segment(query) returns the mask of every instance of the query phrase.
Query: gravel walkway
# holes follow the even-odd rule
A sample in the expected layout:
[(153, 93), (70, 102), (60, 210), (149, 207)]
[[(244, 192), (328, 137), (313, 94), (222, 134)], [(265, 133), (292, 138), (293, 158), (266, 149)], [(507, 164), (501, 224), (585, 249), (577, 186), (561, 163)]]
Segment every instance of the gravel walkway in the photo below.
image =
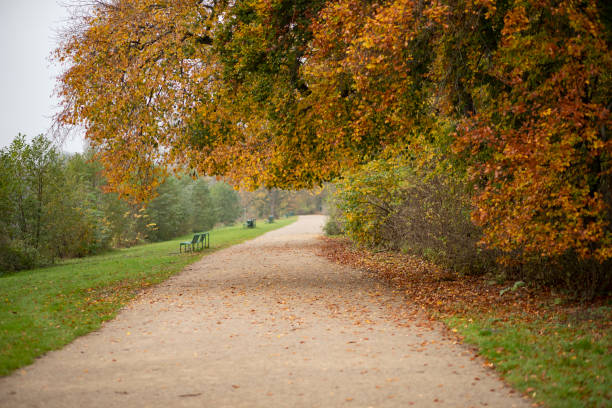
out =
[(425, 322), (414, 318), (399, 295), (364, 273), (333, 264), (314, 254), (324, 217), (304, 216), (296, 223), (253, 240), (207, 256), (168, 281), (142, 294), (102, 329), (78, 339), (60, 351), (49, 353), (30, 366), (0, 380), (0, 407), (317, 407), (525, 407), (530, 405), (519, 394), (507, 387), (468, 350)]

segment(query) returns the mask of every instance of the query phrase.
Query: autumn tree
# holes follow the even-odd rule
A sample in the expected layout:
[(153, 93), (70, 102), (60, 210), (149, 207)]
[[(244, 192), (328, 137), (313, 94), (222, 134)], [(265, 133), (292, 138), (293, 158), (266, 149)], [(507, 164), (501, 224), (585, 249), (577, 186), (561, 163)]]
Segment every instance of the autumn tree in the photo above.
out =
[(148, 0), (128, 1), (110, 0), (96, 2), (75, 20), (55, 54), (58, 61), (69, 66), (60, 79), (58, 91), (65, 107), (57, 118), (62, 124), (85, 126), (88, 139), (107, 167), (107, 178), (119, 193), (142, 199), (150, 196), (166, 166), (204, 174), (222, 175), (245, 185), (309, 185), (337, 174), (339, 167), (329, 160), (330, 146), (318, 143), (310, 122), (302, 119), (307, 108), (300, 103), (309, 88), (301, 77), (300, 70), (310, 37), (310, 22), (317, 14), (322, 1), (264, 1), (246, 0), (235, 2), (214, 1), (210, 2), (172, 0), (161, 3)]
[(612, 258), (612, 190), (612, 141), (607, 133), (612, 121), (610, 114), (612, 89), (612, 56), (596, 2), (560, 2), (553, 5), (534, 1), (515, 4), (505, 13), (498, 46), (483, 71), (491, 77), (491, 85), (483, 84), (471, 90), (474, 107), (472, 114), (461, 119), (455, 144), (457, 150), (470, 156), (470, 172), (476, 184), (473, 220), (485, 230), (485, 243), (516, 255), (554, 257), (573, 251), (581, 258), (602, 261)]
[(573, 251), (581, 259), (596, 259), (599, 263), (611, 258), (612, 243), (610, 179), (612, 143), (606, 133), (610, 126), (610, 96), (612, 57), (600, 5), (595, 2), (549, 2), (543, 1), (511, 2), (477, 1), (421, 2), (401, 0), (371, 4), (349, 0), (333, 3), (323, 10), (314, 30), (313, 55), (306, 67), (313, 82), (314, 108), (322, 119), (322, 131), (329, 134), (343, 134), (360, 140), (371, 135), (384, 146), (392, 146), (391, 155), (403, 154), (415, 159), (414, 166), (440, 159), (446, 172), (451, 167), (465, 167), (473, 186), (473, 221), (484, 228), (484, 244), (502, 250), (515, 260), (537, 257), (553, 258)]
[(271, 0), (207, 1), (99, 0), (76, 19), (56, 53), (57, 60), (68, 65), (57, 87), (64, 108), (58, 117), (60, 123), (83, 126), (106, 167), (108, 181), (119, 192), (138, 199), (149, 198), (166, 170), (222, 176), (245, 187), (309, 187), (376, 159), (403, 160), (418, 174), (420, 168), (437, 170), (471, 188), (472, 221), (483, 229), (482, 245), (498, 249), (515, 261), (566, 256), (603, 265), (612, 258), (610, 101), (612, 62), (610, 50), (609, 5), (593, 0), (531, 0), (511, 1), (477, 0), (299, 1)]

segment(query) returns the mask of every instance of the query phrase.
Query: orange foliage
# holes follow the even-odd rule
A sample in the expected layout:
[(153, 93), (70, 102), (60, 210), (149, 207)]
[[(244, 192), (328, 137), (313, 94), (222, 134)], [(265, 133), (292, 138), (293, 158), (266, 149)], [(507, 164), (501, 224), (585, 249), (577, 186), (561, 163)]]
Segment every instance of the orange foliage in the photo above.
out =
[(475, 113), (461, 120), (455, 145), (456, 149), (478, 159), (471, 161), (470, 172), (476, 183), (473, 220), (485, 230), (484, 244), (502, 249), (510, 254), (518, 251), (526, 256), (553, 257), (574, 251), (580, 258), (593, 258), (600, 261), (612, 258), (611, 198), (610, 183), (612, 179), (612, 142), (605, 133), (612, 123), (609, 103), (612, 59), (594, 3), (583, 3), (580, 11), (575, 2), (562, 2), (553, 8), (546, 2), (525, 2), (506, 13), (499, 47), (492, 59), (492, 66), (487, 72), (501, 84), (501, 90), (495, 94), (483, 90)]
[[(458, 126), (451, 143), (453, 150), (467, 166), (467, 173), (474, 184), (473, 221), (484, 229), (483, 244), (509, 254), (506, 260), (526, 260), (536, 257), (552, 258), (568, 253), (602, 262), (612, 258), (612, 142), (606, 132), (611, 123), (610, 106), (612, 58), (595, 2), (521, 1), (508, 4), (485, 1), (420, 2), (411, 0), (398, 0), (367, 5), (353, 0), (345, 0), (328, 5), (314, 26), (313, 54), (307, 66), (313, 85), (314, 108), (324, 122), (318, 131), (335, 139), (348, 138), (366, 154), (399, 153), (427, 161), (433, 149), (441, 159), (450, 157), (439, 134), (448, 120)], [(381, 145), (378, 150), (363, 142), (368, 139)]]
[(64, 109), (58, 117), (61, 123), (85, 126), (88, 139), (107, 166), (109, 182), (119, 191), (138, 199), (149, 198), (164, 169), (225, 176), (246, 186), (308, 187), (337, 177), (342, 171), (375, 158), (397, 156), (414, 160), (416, 167), (431, 160), (450, 161), (459, 175), (464, 170), (474, 183), (473, 221), (484, 229), (483, 244), (502, 250), (516, 260), (572, 254), (602, 262), (612, 258), (612, 141), (609, 137), (612, 58), (598, 3), (588, 0), (530, 0), (499, 2), (494, 0), (290, 1), (283, 0), (199, 1), (108, 0), (96, 2), (93, 13), (77, 21), (55, 54), (58, 60), (69, 65), (58, 86)]

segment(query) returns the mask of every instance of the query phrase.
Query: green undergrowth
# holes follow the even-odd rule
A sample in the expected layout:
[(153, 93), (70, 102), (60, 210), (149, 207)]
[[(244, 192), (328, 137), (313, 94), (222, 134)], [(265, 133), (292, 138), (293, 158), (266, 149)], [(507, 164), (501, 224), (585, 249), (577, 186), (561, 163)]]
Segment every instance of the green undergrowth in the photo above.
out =
[(445, 319), (446, 323), (463, 335), (466, 342), (477, 346), (481, 355), (494, 365), (507, 381), (519, 390), (529, 395), (534, 401), (549, 407), (610, 407), (612, 399), (612, 338), (608, 319), (612, 309), (608, 306), (601, 306), (584, 313), (545, 316), (539, 319), (530, 321), (519, 316), (503, 320), (495, 319), (495, 312), (488, 316), (456, 317)]
[(245, 229), (241, 225), (212, 230), (210, 236), (211, 248), (192, 254), (178, 254), (179, 243), (191, 239), (191, 235), (164, 242), (142, 245), (97, 256), (68, 260), (54, 266), (24, 271), (0, 277), (0, 375), (6, 375), (17, 369), (33, 362), (35, 358), (51, 350), (58, 349), (80, 336), (99, 328), (103, 322), (113, 318), (119, 310), (142, 289), (161, 282), (180, 271), (187, 265), (216, 250), (236, 244), (289, 224), (297, 219), (293, 217), (268, 224), (260, 221), (255, 229)]

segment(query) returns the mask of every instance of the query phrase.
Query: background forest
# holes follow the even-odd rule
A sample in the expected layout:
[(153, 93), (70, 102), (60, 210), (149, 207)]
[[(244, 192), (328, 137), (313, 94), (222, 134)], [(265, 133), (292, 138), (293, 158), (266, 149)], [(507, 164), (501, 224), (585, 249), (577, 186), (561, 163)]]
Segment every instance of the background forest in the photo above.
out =
[(61, 258), (82, 257), (114, 248), (128, 247), (140, 243), (168, 240), (188, 233), (209, 230), (218, 224), (230, 225), (245, 216), (252, 217), (284, 216), (289, 213), (307, 213), (319, 210), (322, 196), (315, 196), (307, 192), (291, 192), (261, 189), (253, 192), (239, 192), (226, 183), (211, 178), (169, 177), (157, 188), (156, 196), (146, 205), (121, 199), (116, 193), (106, 191), (108, 186), (102, 172), (102, 165), (94, 158), (93, 151), (68, 155), (61, 152), (45, 137), (37, 136), (29, 144), (21, 134), (6, 148), (0, 150), (0, 272), (27, 269), (51, 263)]

